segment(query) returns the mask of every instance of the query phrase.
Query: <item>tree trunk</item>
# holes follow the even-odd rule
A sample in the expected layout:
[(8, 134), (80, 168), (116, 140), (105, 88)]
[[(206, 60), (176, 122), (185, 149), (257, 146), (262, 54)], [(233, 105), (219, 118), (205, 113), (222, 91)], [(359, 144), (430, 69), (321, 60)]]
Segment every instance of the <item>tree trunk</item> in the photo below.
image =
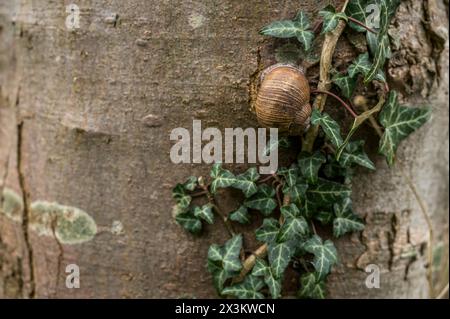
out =
[[(192, 128), (192, 119), (202, 119), (202, 127), (256, 127), (256, 120), (249, 107), (258, 72), (274, 62), (274, 50), (280, 42), (258, 36), (258, 29), (269, 22), (292, 17), (300, 8), (314, 16), (329, 1), (201, 1), (197, 0), (173, 1), (90, 1), (47, 1), (16, 0), (0, 2), (0, 188), (3, 192), (0, 216), (0, 297), (49, 298), (60, 297), (143, 298), (217, 297), (205, 267), (208, 245), (223, 242), (228, 238), (221, 224), (210, 226), (202, 238), (192, 237), (176, 225), (171, 215), (172, 206), (171, 187), (191, 175), (207, 176), (210, 165), (173, 164), (170, 160), (170, 131), (177, 127)], [(448, 0), (402, 1), (391, 29), (397, 43), (389, 67), (389, 77), (393, 86), (403, 94), (403, 103), (432, 105), (433, 119), (402, 144), (398, 152), (398, 165), (391, 170), (376, 153), (376, 140), (369, 143), (372, 158), (378, 169), (374, 174), (361, 169), (353, 185), (354, 207), (367, 222), (366, 231), (338, 240), (340, 262), (327, 281), (329, 298), (429, 298), (427, 276), (428, 228), (420, 207), (400, 169), (410, 176), (427, 206), (434, 228), (434, 268), (436, 291), (448, 282), (448, 44), (447, 40)], [(369, 263), (381, 267), (380, 289), (368, 289), (364, 284), (368, 274), (364, 270)], [(72, 2), (80, 7), (79, 29), (72, 30), (66, 26), (66, 6)], [(80, 289), (66, 288), (66, 267), (71, 263), (80, 267)], [(357, 53), (344, 36), (335, 55), (336, 62), (347, 62)], [(70, 231), (54, 226), (57, 218), (68, 223), (77, 223)], [(221, 203), (225, 209), (233, 209), (232, 200)], [(244, 237), (252, 246), (251, 231)], [(374, 135), (369, 125), (362, 130)], [(307, 75), (314, 81), (314, 70)]]

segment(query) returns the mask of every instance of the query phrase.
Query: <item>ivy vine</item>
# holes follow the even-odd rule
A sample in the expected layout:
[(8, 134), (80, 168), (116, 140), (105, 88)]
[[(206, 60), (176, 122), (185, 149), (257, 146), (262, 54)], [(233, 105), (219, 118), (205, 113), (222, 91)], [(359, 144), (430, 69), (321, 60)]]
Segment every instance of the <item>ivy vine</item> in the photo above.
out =
[[(380, 10), (380, 25), (376, 31), (366, 26), (367, 13), (363, 10), (370, 2), (366, 0), (346, 1), (341, 11), (329, 6), (318, 12), (323, 20), (312, 29), (306, 13), (300, 11), (293, 20), (276, 21), (263, 28), (261, 34), (281, 38), (296, 38), (302, 45), (305, 57), (311, 56), (312, 46), (321, 24), (324, 37), (320, 67), (326, 71), (317, 90), (312, 91), (317, 94), (311, 118), (311, 127), (306, 133), (297, 160), (288, 167), (281, 167), (274, 175), (260, 176), (255, 166), (238, 176), (218, 163), (213, 165), (208, 179), (193, 176), (173, 189), (175, 221), (190, 233), (197, 234), (201, 232), (204, 223), (213, 224), (217, 217), (224, 222), (231, 238), (223, 243), (210, 246), (207, 259), (207, 269), (211, 273), (214, 285), (219, 295), (224, 297), (249, 298), (282, 297), (282, 288), (286, 270), (294, 261), (300, 266), (298, 298), (324, 298), (326, 294), (325, 282), (332, 269), (338, 262), (338, 254), (332, 238), (321, 238), (316, 230), (316, 224), (331, 228), (334, 239), (364, 229), (364, 221), (352, 210), (351, 189), (355, 166), (375, 171), (376, 167), (364, 150), (365, 140), (352, 140), (353, 136), (362, 123), (369, 120), (380, 136), (379, 153), (384, 156), (391, 167), (394, 163), (396, 150), (400, 142), (430, 119), (431, 110), (427, 107), (413, 108), (399, 105), (397, 91), (389, 89), (384, 70), (387, 59), (391, 56), (390, 41), (387, 29), (400, 2), (396, 0), (379, 0)], [(348, 66), (346, 72), (334, 74), (330, 80), (345, 99), (350, 99), (360, 84), (380, 88), (376, 105), (358, 115), (348, 103), (336, 96), (354, 118), (353, 123), (344, 136), (340, 124), (323, 110), (328, 87), (327, 78), (332, 71), (330, 66), (335, 44), (346, 25), (358, 32), (366, 32), (368, 51), (360, 55)], [(255, 230), (255, 237), (262, 245), (252, 253), (246, 253), (242, 235), (235, 232), (234, 224), (249, 224), (255, 212), (260, 212), (264, 218), (261, 226)], [(234, 211), (223, 213), (216, 203), (219, 189), (233, 188), (241, 191), (245, 199)], [(281, 138), (276, 145), (269, 141), (268, 150), (278, 146), (289, 147), (289, 138)], [(203, 206), (192, 205), (192, 198), (203, 197), (207, 200)], [(378, 112), (378, 122), (374, 117)]]

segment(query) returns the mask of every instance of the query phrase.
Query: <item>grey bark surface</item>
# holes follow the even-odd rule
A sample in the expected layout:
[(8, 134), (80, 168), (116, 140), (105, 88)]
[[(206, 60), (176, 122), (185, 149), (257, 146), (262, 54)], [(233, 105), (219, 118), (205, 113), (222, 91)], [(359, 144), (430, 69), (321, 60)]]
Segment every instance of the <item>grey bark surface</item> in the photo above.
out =
[[(0, 189), (4, 189), (2, 201), (23, 202), (23, 207), (0, 215), (0, 297), (48, 298), (63, 297), (141, 298), (216, 297), (205, 263), (208, 246), (213, 243), (223, 243), (228, 237), (221, 223), (208, 227), (204, 236), (197, 238), (185, 233), (172, 219), (171, 187), (191, 175), (208, 175), (209, 165), (173, 164), (170, 160), (170, 131), (177, 127), (192, 128), (192, 119), (202, 119), (202, 127), (256, 127), (255, 117), (250, 110), (255, 79), (259, 71), (272, 63), (276, 41), (259, 36), (257, 30), (270, 21), (292, 17), (299, 8), (314, 14), (329, 1), (300, 1), (277, 1), (155, 1), (124, 0), (120, 1), (1, 1), (0, 6)], [(416, 185), (426, 203), (434, 225), (436, 257), (434, 263), (437, 289), (448, 281), (448, 20), (448, 2), (440, 0), (402, 2), (390, 31), (398, 43), (389, 67), (390, 80), (408, 105), (427, 104), (433, 107), (433, 120), (401, 144), (397, 160)], [(366, 231), (338, 240), (340, 261), (327, 282), (328, 297), (335, 298), (429, 298), (426, 278), (428, 229), (417, 202), (398, 168), (389, 169), (382, 158), (376, 155), (376, 139), (368, 145), (378, 169), (374, 174), (361, 170), (353, 186), (354, 207), (367, 221)], [(39, 201), (52, 202), (82, 210), (96, 221), (97, 235), (79, 244), (59, 239), (51, 220), (37, 220), (31, 205)], [(66, 5), (73, 2), (81, 8), (80, 28), (75, 31), (66, 29)], [(65, 266), (77, 263), (81, 273), (81, 289), (66, 289)], [(381, 289), (367, 289), (365, 266), (376, 263), (381, 269)], [(350, 45), (338, 45), (336, 62), (347, 62), (356, 54)], [(227, 210), (232, 210), (234, 194), (219, 202)], [(249, 249), (257, 245), (248, 231), (245, 238)], [(291, 274), (292, 282), (286, 289), (294, 294), (296, 276)], [(375, 135), (366, 125), (365, 132)]]

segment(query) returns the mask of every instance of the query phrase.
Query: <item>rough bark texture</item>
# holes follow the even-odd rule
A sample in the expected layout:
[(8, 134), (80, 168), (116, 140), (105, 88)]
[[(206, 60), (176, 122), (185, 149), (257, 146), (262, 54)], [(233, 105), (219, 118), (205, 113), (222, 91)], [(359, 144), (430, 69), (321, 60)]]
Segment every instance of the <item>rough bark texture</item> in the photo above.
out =
[[(146, 297), (216, 297), (205, 264), (208, 244), (223, 242), (228, 235), (220, 224), (209, 227), (202, 238), (193, 238), (175, 224), (171, 216), (171, 186), (191, 175), (208, 174), (208, 165), (173, 165), (169, 158), (171, 130), (176, 127), (191, 127), (193, 119), (201, 119), (204, 127), (245, 127), (257, 125), (249, 109), (258, 72), (273, 61), (275, 41), (258, 36), (257, 30), (268, 22), (293, 16), (299, 8), (299, 1), (199, 1), (137, 1), (74, 1), (81, 9), (80, 28), (73, 33), (65, 27), (67, 1), (0, 1), (0, 185), (4, 212), (0, 214), (0, 297)], [(448, 46), (447, 38), (448, 2), (442, 0), (402, 1), (391, 31), (399, 41), (390, 64), (389, 75), (394, 87), (404, 94), (404, 103), (425, 103), (433, 106), (433, 119), (403, 143), (398, 152), (398, 160), (417, 186), (427, 205), (434, 224), (436, 257), (434, 262), (436, 282), (445, 283), (448, 279)], [(354, 186), (354, 206), (368, 223), (365, 232), (338, 240), (340, 263), (328, 280), (328, 295), (333, 298), (379, 298), (429, 297), (426, 277), (427, 227), (416, 200), (397, 169), (388, 169), (382, 158), (375, 154), (376, 140), (369, 144), (378, 169), (375, 174), (361, 170)], [(71, 220), (67, 214), (57, 215), (68, 206), (82, 210), (85, 223), (95, 222), (98, 232), (93, 239), (83, 231), (63, 237), (54, 226), (57, 218)], [(364, 267), (372, 262), (382, 269), (380, 289), (366, 289)], [(65, 285), (65, 266), (72, 263), (80, 265), (81, 289), (67, 289)], [(342, 43), (338, 48), (336, 63), (346, 62), (354, 56), (356, 50)], [(301, 1), (301, 9), (314, 14), (329, 1)], [(35, 209), (36, 201), (57, 202), (60, 208)], [(234, 208), (231, 198), (220, 203), (226, 209)], [(249, 233), (246, 237), (250, 247), (254, 244)], [(364, 130), (373, 135), (368, 125)], [(81, 237), (84, 243), (74, 243)]]

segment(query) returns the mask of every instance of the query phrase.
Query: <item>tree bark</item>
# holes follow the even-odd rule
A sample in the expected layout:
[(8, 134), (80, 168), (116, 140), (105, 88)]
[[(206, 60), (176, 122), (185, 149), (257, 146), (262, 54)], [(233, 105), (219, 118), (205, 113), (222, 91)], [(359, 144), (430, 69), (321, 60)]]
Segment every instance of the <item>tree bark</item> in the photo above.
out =
[[(177, 127), (192, 128), (192, 119), (202, 119), (202, 127), (257, 127), (256, 120), (250, 109), (259, 72), (274, 62), (274, 52), (280, 41), (264, 38), (256, 31), (269, 22), (293, 17), (299, 8), (315, 16), (329, 1), (202, 1), (196, 0), (174, 1), (90, 1), (14, 1), (0, 2), (0, 190), (3, 195), (0, 216), (0, 297), (47, 298), (73, 297), (138, 298), (216, 297), (205, 263), (208, 246), (213, 243), (223, 243), (227, 238), (226, 228), (219, 224), (208, 227), (202, 239), (185, 233), (172, 219), (171, 188), (191, 175), (208, 175), (209, 164), (173, 164), (170, 160), (170, 131)], [(329, 298), (428, 298), (427, 267), (433, 266), (436, 290), (441, 289), (448, 281), (448, 0), (410, 0), (402, 2), (391, 28), (391, 34), (396, 44), (389, 66), (389, 79), (393, 87), (401, 92), (404, 104), (427, 104), (433, 107), (433, 119), (401, 144), (398, 153), (398, 164), (391, 170), (376, 153), (377, 141), (373, 137), (368, 145), (378, 170), (372, 174), (360, 169), (353, 185), (353, 200), (356, 211), (365, 218), (367, 224), (365, 232), (340, 239), (337, 244), (340, 262), (328, 279), (327, 288)], [(412, 179), (426, 204), (433, 223), (435, 256), (433, 265), (427, 264), (428, 227), (417, 201), (400, 170)], [(335, 55), (335, 63), (348, 63), (358, 52), (344, 36)], [(381, 288), (369, 290), (364, 284), (368, 274), (364, 270), (369, 263), (381, 267)], [(80, 28), (72, 31), (66, 27), (66, 6), (73, 2), (80, 7)], [(80, 266), (81, 288), (66, 289), (66, 267), (69, 263)], [(73, 234), (54, 226), (57, 218), (69, 222), (75, 219), (83, 223)], [(233, 208), (232, 194), (220, 203), (226, 211)], [(250, 231), (244, 236), (249, 247), (256, 247)], [(376, 135), (368, 125), (362, 130), (369, 135)], [(315, 78), (314, 68), (307, 73), (313, 83)]]

